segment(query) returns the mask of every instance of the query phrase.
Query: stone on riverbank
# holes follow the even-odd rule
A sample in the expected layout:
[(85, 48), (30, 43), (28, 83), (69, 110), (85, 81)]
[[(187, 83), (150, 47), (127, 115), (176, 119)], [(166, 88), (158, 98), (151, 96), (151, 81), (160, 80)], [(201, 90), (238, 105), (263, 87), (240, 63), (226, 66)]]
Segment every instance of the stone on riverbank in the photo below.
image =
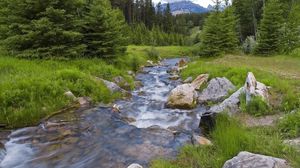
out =
[(126, 168), (144, 168), (140, 165), (135, 163), (133, 164), (132, 164)]
[(202, 74), (198, 76), (191, 84), (193, 88), (197, 90), (197, 89), (201, 89), (199, 88), (201, 87), (203, 83), (207, 82), (207, 81), (209, 77), (209, 75), (207, 74)]
[(264, 101), (268, 103), (269, 98), (269, 94), (268, 87), (262, 83), (258, 82), (255, 77), (253, 73), (252, 72), (248, 72), (248, 73), (245, 84), (246, 102), (249, 103), (252, 99), (253, 97), (257, 96), (261, 97)]
[(240, 152), (238, 155), (230, 160), (229, 160), (224, 164), (223, 168), (290, 168), (286, 160), (278, 158), (262, 155), (250, 153), (248, 152)]
[(230, 91), (235, 90), (236, 87), (226, 78), (225, 77), (221, 78), (217, 77), (209, 81), (207, 88), (206, 88), (199, 94), (198, 101), (199, 103), (203, 103), (212, 102), (216, 103), (224, 100), (228, 95)]

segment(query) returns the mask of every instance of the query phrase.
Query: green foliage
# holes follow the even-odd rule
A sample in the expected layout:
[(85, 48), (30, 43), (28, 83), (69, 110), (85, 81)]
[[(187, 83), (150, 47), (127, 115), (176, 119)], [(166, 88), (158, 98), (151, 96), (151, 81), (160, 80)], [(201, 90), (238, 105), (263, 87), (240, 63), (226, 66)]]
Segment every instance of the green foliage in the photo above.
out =
[(210, 15), (207, 19), (204, 26), (201, 38), (200, 53), (201, 55), (208, 56), (215, 56), (225, 52), (231, 52), (235, 50), (236, 50), (238, 43), (237, 35), (236, 31), (237, 21), (235, 16), (234, 15), (233, 8), (229, 7), (227, 8), (226, 8), (224, 12), (215, 12)]
[(256, 46), (256, 42), (253, 36), (249, 36), (249, 38), (248, 36), (244, 42), (242, 48), (243, 46), (243, 52), (246, 54), (250, 54), (254, 53), (254, 50)]
[(283, 12), (281, 4), (278, 0), (269, 0), (266, 4), (265, 9), (264, 7), (263, 17), (260, 24), (258, 40), (258, 44), (255, 50), (255, 53), (263, 55), (268, 55), (277, 53), (281, 51), (282, 43), (283, 31), (282, 31), (284, 20), (283, 16)]
[(293, 167), (299, 167), (300, 162), (299, 153), (290, 147), (284, 146), (282, 143), (278, 132), (272, 130), (262, 129), (258, 129), (250, 130), (245, 128), (236, 120), (229, 117), (225, 115), (218, 115), (216, 123), (216, 128), (211, 134), (213, 146), (201, 146), (199, 147), (187, 146), (182, 149), (180, 154), (175, 161), (166, 161), (160, 160), (152, 162), (152, 167), (157, 168), (166, 168), (170, 167), (175, 168), (189, 167), (210, 168), (217, 168), (222, 167), (226, 160), (230, 159), (235, 156), (241, 151), (245, 151), (287, 159)]
[(160, 57), (159, 55), (159, 51), (153, 47), (151, 47), (148, 51), (147, 49), (147, 54), (148, 56), (151, 60), (158, 61)]
[(3, 43), (13, 54), (19, 57), (32, 58), (70, 58), (79, 57), (84, 55), (88, 57), (102, 57), (114, 55), (117, 52), (122, 51), (122, 48), (125, 44), (122, 32), (124, 21), (118, 12), (112, 10), (108, 1), (104, 0), (83, 1), (81, 0), (48, 0), (44, 1), (26, 0), (4, 0), (1, 5), (0, 14), (0, 18), (3, 19), (0, 23), (0, 38), (4, 40)]
[(278, 126), (283, 136), (287, 138), (295, 138), (300, 136), (300, 110), (297, 111), (287, 115), (282, 119), (279, 121)]
[(171, 33), (166, 33), (162, 31), (160, 27), (156, 26), (149, 30), (144, 24), (137, 24), (132, 26), (131, 25), (130, 34), (130, 40), (131, 44), (140, 45), (147, 45), (158, 46), (177, 45), (185, 45), (186, 41), (186, 39), (184, 35), (170, 32)]
[(242, 112), (247, 113), (256, 117), (267, 115), (269, 115), (271, 114), (271, 110), (267, 103), (260, 97), (253, 97), (249, 103), (247, 105), (246, 100), (246, 95), (244, 94), (243, 93), (240, 97), (240, 107)]
[[(44, 117), (67, 106), (72, 102), (63, 94), (67, 91), (72, 91), (76, 97), (91, 97), (94, 102), (103, 102), (107, 103), (118, 97), (111, 93), (101, 81), (96, 80), (96, 76), (104, 79), (109, 80), (117, 76), (121, 76), (131, 84), (133, 83), (133, 79), (125, 73), (131, 68), (129, 67), (116, 68), (116, 66), (110, 65), (99, 59), (79, 59), (71, 61), (35, 60), (21, 60), (14, 58), (0, 56), (0, 74), (1, 78), (0, 83), (0, 124), (3, 124), (10, 128), (30, 126), (37, 124)], [(120, 57), (128, 62), (130, 61), (124, 58)]]

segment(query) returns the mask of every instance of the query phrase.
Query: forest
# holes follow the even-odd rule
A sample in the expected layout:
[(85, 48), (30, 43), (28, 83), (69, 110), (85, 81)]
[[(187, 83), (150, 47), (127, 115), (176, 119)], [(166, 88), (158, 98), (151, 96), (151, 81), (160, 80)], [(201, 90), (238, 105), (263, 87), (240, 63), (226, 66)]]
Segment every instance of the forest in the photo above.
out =
[[(241, 167), (254, 168), (259, 167), (300, 168), (300, 0), (207, 0), (211, 7), (205, 13), (195, 13), (183, 11), (174, 13), (171, 7), (174, 1), (128, 0), (0, 0), (0, 167), (6, 168), (15, 167), (56, 167), (155, 168), (228, 168)], [(188, 2), (198, 5), (196, 1)]]

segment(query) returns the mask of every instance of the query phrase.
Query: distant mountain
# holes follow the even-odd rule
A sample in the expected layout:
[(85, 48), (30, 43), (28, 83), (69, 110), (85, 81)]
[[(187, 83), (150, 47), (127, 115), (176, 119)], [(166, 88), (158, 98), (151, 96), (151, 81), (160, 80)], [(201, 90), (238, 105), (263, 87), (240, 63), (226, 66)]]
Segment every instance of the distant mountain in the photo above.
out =
[[(170, 3), (170, 6), (172, 14), (175, 15), (186, 13), (205, 13), (210, 11), (210, 9), (203, 7), (198, 4), (196, 4), (188, 0), (180, 0), (182, 1), (178, 1)], [(167, 5), (167, 3), (163, 3), (165, 4), (162, 4), (162, 9), (165, 9)]]

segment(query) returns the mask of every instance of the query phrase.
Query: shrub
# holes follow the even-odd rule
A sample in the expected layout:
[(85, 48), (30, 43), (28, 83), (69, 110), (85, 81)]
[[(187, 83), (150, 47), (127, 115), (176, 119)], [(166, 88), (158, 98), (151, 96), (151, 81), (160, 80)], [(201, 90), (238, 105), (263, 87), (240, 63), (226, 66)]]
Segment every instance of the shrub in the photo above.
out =
[(249, 54), (253, 53), (256, 46), (256, 42), (253, 36), (248, 36), (250, 37), (247, 37), (243, 44), (243, 50), (245, 54)]
[(283, 136), (288, 138), (292, 138), (299, 137), (300, 135), (300, 110), (297, 110), (299, 111), (287, 115), (281, 120), (279, 122), (278, 126)]
[(157, 61), (159, 60), (159, 51), (154, 48), (156, 47), (152, 47), (148, 50), (149, 49), (146, 50), (147, 52), (148, 57), (152, 60)]

